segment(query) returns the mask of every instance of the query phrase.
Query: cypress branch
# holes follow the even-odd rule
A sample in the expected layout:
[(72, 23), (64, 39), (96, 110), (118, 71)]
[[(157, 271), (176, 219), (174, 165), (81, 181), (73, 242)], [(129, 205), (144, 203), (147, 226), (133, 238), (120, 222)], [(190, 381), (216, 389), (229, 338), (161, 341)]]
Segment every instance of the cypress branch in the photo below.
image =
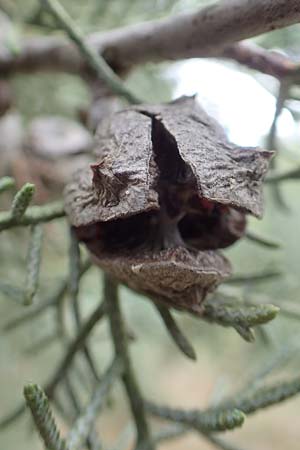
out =
[[(82, 320), (81, 317), (79, 297), (79, 287), (81, 275), (81, 259), (80, 248), (79, 243), (76, 236), (74, 232), (71, 227), (70, 232), (69, 261), (69, 292), (71, 299), (73, 314), (75, 321), (77, 331), (80, 329)], [(85, 343), (82, 349), (82, 351), (88, 366), (96, 381), (99, 381), (99, 377), (96, 364), (95, 363), (91, 352), (89, 348), (88, 343)]]
[(245, 235), (246, 238), (251, 241), (264, 247), (272, 249), (277, 249), (281, 248), (281, 243), (273, 240), (267, 237), (263, 236), (260, 235), (251, 231), (247, 231)]
[(21, 219), (29, 205), (33, 197), (35, 191), (35, 187), (34, 185), (30, 183), (26, 183), (16, 194), (13, 200), (11, 210), (11, 215), (12, 217), (15, 221), (19, 221)]
[(227, 442), (220, 438), (216, 436), (211, 434), (203, 433), (203, 436), (216, 447), (222, 450), (242, 450), (239, 448), (232, 444)]
[(67, 444), (70, 449), (75, 450), (79, 450), (82, 446), (85, 440), (87, 439), (91, 429), (97, 417), (105, 402), (107, 395), (112, 384), (121, 374), (122, 370), (122, 364), (120, 360), (116, 359), (111, 365), (104, 375), (98, 387), (92, 396), (90, 403), (82, 414), (83, 415), (79, 416), (71, 430), (67, 439)]
[(0, 212), (0, 231), (1, 231), (15, 227), (32, 225), (44, 222), (48, 222), (52, 220), (60, 218), (65, 216), (64, 206), (62, 202), (55, 202), (41, 206), (33, 206), (28, 208), (21, 217), (17, 218), (13, 216), (12, 211), (8, 211)]
[(251, 327), (264, 324), (274, 319), (279, 311), (279, 308), (271, 304), (267, 304), (252, 306), (236, 304), (237, 305), (229, 304), (223, 304), (217, 301), (212, 298), (205, 301), (204, 306), (203, 318), (208, 321), (217, 323), (225, 327), (233, 327), (247, 341), (254, 339), (251, 331)]
[[(55, 390), (57, 386), (62, 379), (72, 363), (76, 354), (82, 347), (86, 339), (93, 329), (96, 324), (100, 321), (104, 314), (104, 305), (102, 304), (97, 306), (85, 323), (83, 325), (80, 331), (70, 344), (67, 350), (50, 381), (47, 384), (44, 389), (48, 397), (52, 398)], [(0, 422), (0, 430), (6, 427), (12, 423), (18, 418), (22, 415), (25, 410), (25, 405), (20, 405), (10, 414), (2, 419)]]
[(281, 402), (294, 396), (300, 392), (300, 377), (298, 376), (293, 379), (269, 386), (259, 388), (254, 391), (248, 392), (244, 396), (242, 392), (236, 399), (229, 400), (219, 405), (219, 408), (230, 407), (238, 408), (246, 414), (252, 414), (258, 410)]
[(0, 430), (2, 430), (4, 429), (20, 418), (23, 414), (25, 412), (26, 408), (25, 404), (23, 403), (17, 407), (10, 413), (0, 420)]
[[(72, 385), (72, 380), (70, 374), (66, 374), (64, 385), (66, 393), (71, 403), (71, 405), (75, 413), (75, 418), (79, 415), (82, 410), (81, 404), (76, 392)], [(97, 433), (95, 427), (91, 426), (88, 436), (86, 439), (86, 447), (90, 450), (101, 450), (103, 449)], [(72, 419), (72, 423), (75, 421)]]
[(16, 286), (14, 286), (8, 283), (0, 281), (0, 293), (5, 296), (6, 296), (15, 301), (18, 303), (22, 303), (22, 302), (24, 298), (24, 289), (22, 289)]
[(118, 287), (115, 281), (107, 275), (105, 275), (104, 282), (104, 295), (107, 315), (109, 320), (111, 334), (114, 346), (115, 356), (121, 360), (124, 365), (122, 380), (126, 391), (132, 414), (135, 423), (137, 434), (137, 438), (136, 447), (142, 446), (146, 450), (154, 450), (154, 446), (147, 421), (146, 415), (145, 404), (139, 389), (135, 376), (130, 358), (128, 347), (128, 336), (126, 332), (119, 302)]
[(41, 302), (31, 306), (24, 311), (17, 315), (11, 319), (4, 325), (2, 330), (5, 332), (11, 331), (20, 326), (29, 322), (39, 316), (46, 311), (51, 307), (55, 307), (59, 301), (65, 294), (67, 290), (67, 281), (63, 280), (58, 283), (57, 287), (55, 287), (54, 292)]
[(30, 355), (35, 356), (40, 352), (44, 350), (49, 347), (52, 343), (56, 342), (60, 337), (59, 332), (58, 334), (56, 329), (50, 333), (38, 339), (37, 342), (32, 343), (26, 348), (25, 348), (24, 352), (26, 355)]
[(228, 408), (221, 410), (219, 409), (203, 411), (203, 412), (196, 410), (187, 411), (179, 409), (175, 409), (163, 406), (159, 406), (151, 402), (147, 402), (146, 405), (148, 411), (155, 416), (178, 423), (187, 425), (190, 427), (202, 432), (213, 432), (229, 430), (242, 426), (245, 418), (245, 414), (237, 408)]
[(282, 271), (278, 269), (273, 269), (268, 270), (264, 270), (257, 273), (251, 273), (247, 274), (235, 275), (223, 281), (223, 283), (228, 284), (237, 284), (252, 283), (256, 283), (261, 281), (265, 281), (270, 279), (275, 278), (282, 276)]
[[(22, 325), (36, 318), (50, 307), (57, 307), (59, 306), (67, 291), (68, 287), (68, 278), (60, 280), (57, 285), (51, 294), (42, 302), (38, 304), (33, 305), (20, 314), (13, 318), (3, 326), (3, 331), (7, 332), (12, 330), (17, 327)], [(88, 260), (82, 265), (80, 273), (80, 279), (92, 266), (91, 262), (92, 261)], [(3, 286), (0, 282), (0, 290), (6, 293), (8, 288), (13, 288), (12, 294), (14, 294), (16, 288), (8, 286)], [(24, 297), (23, 291), (17, 290), (15, 294), (20, 301)]]
[(283, 172), (278, 172), (274, 171), (270, 173), (270, 175), (266, 178), (265, 182), (269, 184), (274, 184), (290, 180), (299, 180), (300, 176), (300, 167), (297, 167), (290, 170)]
[(104, 314), (105, 310), (104, 305), (100, 304), (93, 312), (83, 325), (77, 335), (69, 345), (68, 349), (66, 353), (58, 366), (58, 367), (51, 380), (47, 385), (45, 390), (50, 398), (53, 394), (58, 384), (65, 374), (69, 368), (74, 358), (77, 353), (81, 349), (85, 342), (87, 338), (93, 329), (96, 324), (101, 320)]
[(43, 231), (42, 227), (38, 224), (31, 227), (31, 234), (28, 252), (27, 263), (27, 272), (25, 293), (24, 304), (28, 306), (32, 304), (33, 298), (35, 296), (38, 286), (39, 280), (39, 276), (41, 260), (41, 251), (42, 245)]
[(24, 396), (27, 404), (31, 411), (33, 419), (43, 441), (46, 449), (53, 450), (68, 450), (65, 441), (61, 439), (60, 434), (56, 425), (49, 403), (48, 399), (42, 388), (35, 384), (29, 384), (24, 387)]
[(94, 69), (98, 77), (115, 93), (125, 98), (130, 103), (137, 104), (142, 102), (132, 93), (128, 90), (122, 81), (114, 72), (102, 56), (95, 51), (95, 49), (86, 43), (84, 37), (79, 29), (63, 7), (57, 0), (40, 0), (42, 5), (44, 5), (55, 18), (63, 29), (67, 33), (71, 40), (75, 43), (82, 55), (87, 61), (89, 63), (90, 67)]
[(183, 334), (179, 328), (176, 322), (172, 316), (168, 308), (162, 305), (155, 304), (156, 307), (165, 325), (168, 332), (173, 340), (177, 346), (182, 352), (184, 354), (189, 358), (196, 361), (196, 355), (195, 351), (192, 346), (187, 339)]

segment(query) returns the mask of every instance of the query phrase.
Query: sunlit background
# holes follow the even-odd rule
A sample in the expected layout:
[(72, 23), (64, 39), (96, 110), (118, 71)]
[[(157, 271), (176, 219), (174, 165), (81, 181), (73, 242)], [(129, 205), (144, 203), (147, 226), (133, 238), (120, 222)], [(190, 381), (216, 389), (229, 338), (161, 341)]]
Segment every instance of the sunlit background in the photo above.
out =
[[(233, 293), (268, 297), (270, 302), (283, 307), (287, 312), (279, 315), (275, 322), (264, 327), (265, 333), (258, 333), (255, 344), (246, 344), (234, 331), (201, 322), (184, 314), (176, 314), (179, 321), (196, 348), (198, 358), (196, 363), (186, 360), (176, 349), (166, 333), (150, 302), (123, 288), (122, 296), (128, 327), (136, 339), (130, 346), (141, 387), (149, 398), (181, 407), (203, 408), (252, 380), (256, 373), (272, 360), (274, 354), (280, 351), (290, 353), (290, 358), (273, 377), (299, 373), (300, 307), (299, 303), (300, 281), (300, 217), (299, 204), (300, 182), (292, 181), (282, 184), (281, 193), (286, 208), (279, 207), (272, 192), (266, 189), (266, 213), (262, 221), (253, 218), (249, 219), (249, 228), (281, 244), (280, 249), (267, 249), (244, 239), (226, 252), (233, 264), (235, 274), (259, 273), (265, 270), (278, 269), (283, 274), (271, 280), (232, 286)], [(274, 78), (254, 72), (229, 61), (192, 59), (188, 61), (155, 65), (148, 64), (133, 71), (126, 82), (138, 96), (150, 102), (167, 101), (182, 95), (196, 95), (200, 104), (223, 125), (231, 141), (244, 146), (264, 146), (274, 117), (278, 84)], [(21, 326), (13, 332), (2, 333), (0, 341), (1, 366), (0, 371), (0, 412), (2, 417), (21, 401), (23, 384), (32, 381), (42, 384), (51, 375), (62, 352), (62, 345), (55, 335), (57, 317), (51, 309), (35, 320)], [(39, 114), (53, 114), (78, 119), (78, 110), (89, 105), (89, 93), (83, 82), (75, 76), (56, 74), (16, 75), (11, 81), (15, 96), (15, 107), (9, 114), (18, 116), (25, 128)], [(189, 10), (209, 2), (201, 1), (85, 0), (69, 0), (62, 2), (86, 33), (108, 29)], [(242, 429), (228, 434), (224, 437), (244, 450), (298, 450), (300, 437), (299, 416), (300, 399), (296, 398), (285, 403), (260, 412), (248, 419)], [(68, 225), (54, 223), (47, 225), (47, 235), (43, 249), (42, 284), (36, 302), (45, 298), (59, 277), (67, 275)], [(277, 129), (278, 169), (286, 169), (300, 165), (300, 101), (290, 100), (280, 116)], [(24, 279), (28, 230), (14, 230), (0, 234), (1, 280), (20, 287)], [(50, 18), (42, 17), (42, 27), (34, 24), (38, 11), (38, 0), (0, 0), (0, 9), (12, 17), (15, 24), (13, 40), (16, 46), (23, 35), (54, 33)], [(121, 431), (126, 446), (126, 438), (131, 442), (132, 431), (128, 425), (128, 412), (122, 392), (120, 387), (112, 393), (107, 412), (99, 418), (98, 427), (102, 437), (113, 445)], [(42, 448), (41, 443), (32, 428), (28, 417), (23, 417), (10, 428), (0, 433), (0, 448), (8, 449), (36, 450)], [(300, 25), (259, 37), (255, 42), (267, 48), (276, 48), (298, 57), (300, 45)], [(80, 292), (84, 315), (88, 315), (101, 298), (101, 281), (98, 271), (94, 268), (84, 277)], [(93, 335), (92, 350), (100, 371), (108, 360), (110, 346), (106, 326), (102, 324)], [(160, 446), (161, 450), (208, 450), (214, 448), (198, 436), (191, 434)], [(3, 325), (19, 314), (22, 306), (0, 291), (0, 320)], [(77, 357), (76, 364), (81, 376), (74, 375), (74, 384), (84, 404), (88, 400), (84, 384), (92, 382), (84, 376), (84, 361)], [(58, 392), (62, 400), (67, 402), (65, 393), (62, 387)], [(67, 323), (72, 335), (72, 318), (67, 315)], [(48, 338), (47, 345), (40, 345)]]

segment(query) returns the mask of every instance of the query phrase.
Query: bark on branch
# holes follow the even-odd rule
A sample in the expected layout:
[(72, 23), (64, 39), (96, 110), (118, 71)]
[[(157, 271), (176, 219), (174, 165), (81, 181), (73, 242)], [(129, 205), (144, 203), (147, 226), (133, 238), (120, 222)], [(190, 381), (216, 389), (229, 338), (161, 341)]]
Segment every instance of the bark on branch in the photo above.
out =
[[(300, 4), (298, 0), (228, 0), (207, 7), (193, 13), (184, 14), (158, 21), (152, 21), (124, 28), (101, 34), (97, 33), (88, 37), (88, 40), (94, 47), (118, 73), (131, 68), (136, 65), (151, 61), (155, 62), (195, 57), (220, 56), (227, 47), (236, 42), (279, 28), (294, 24), (300, 21)], [(2, 76), (11, 74), (16, 71), (31, 71), (43, 69), (53, 69), (76, 73), (85, 71), (87, 67), (80, 54), (73, 45), (58, 37), (45, 37), (26, 40), (17, 56), (10, 54), (8, 50), (2, 49), (0, 56), (0, 72)]]
[(243, 42), (241, 43), (234, 44), (225, 48), (222, 57), (233, 59), (239, 63), (257, 71), (273, 76), (278, 79), (289, 78), (295, 83), (300, 83), (300, 63), (293, 61), (288, 57), (280, 53), (273, 51), (269, 51), (259, 47), (256, 45)]

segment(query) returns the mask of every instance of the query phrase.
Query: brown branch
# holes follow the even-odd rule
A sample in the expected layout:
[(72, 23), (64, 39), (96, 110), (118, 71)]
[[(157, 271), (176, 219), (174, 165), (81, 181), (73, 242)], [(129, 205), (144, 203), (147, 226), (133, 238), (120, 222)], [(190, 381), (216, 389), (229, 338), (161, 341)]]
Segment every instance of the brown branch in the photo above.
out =
[(242, 42), (230, 46), (226, 48), (221, 56), (223, 57), (232, 59), (241, 64), (258, 71), (272, 76), (279, 79), (288, 78), (296, 83), (300, 83), (300, 63), (297, 63), (286, 56), (277, 52), (267, 50), (253, 44)]
[[(277, 156), (278, 158), (279, 150), (277, 140), (277, 122), (283, 109), (285, 105), (286, 99), (288, 98), (291, 82), (288, 78), (281, 80), (279, 87), (276, 104), (276, 107), (273, 119), (267, 139), (267, 143), (266, 148), (277, 151)], [(271, 187), (271, 190), (274, 200), (278, 207), (286, 211), (289, 209), (286, 204), (284, 199), (279, 185), (274, 183)], [(276, 169), (277, 158), (274, 158), (271, 162), (270, 167), (273, 171)]]
[[(155, 62), (195, 57), (201, 57), (220, 56), (225, 48), (229, 51), (228, 46), (238, 41), (299, 22), (300, 18), (300, 4), (298, 0), (231, 0), (230, 3), (221, 1), (216, 4), (192, 13), (175, 16), (162, 20), (144, 23), (112, 31), (102, 34), (97, 33), (88, 37), (88, 42), (93, 46), (95, 50), (102, 54), (113, 69), (119, 73), (136, 65), (151, 61)], [(73, 45), (58, 37), (45, 37), (25, 40), (18, 55), (14, 55), (5, 50), (0, 53), (0, 72), (2, 76), (9, 75), (17, 71), (31, 71), (43, 69), (52, 69), (75, 73), (86, 71), (87, 66), (78, 51)]]

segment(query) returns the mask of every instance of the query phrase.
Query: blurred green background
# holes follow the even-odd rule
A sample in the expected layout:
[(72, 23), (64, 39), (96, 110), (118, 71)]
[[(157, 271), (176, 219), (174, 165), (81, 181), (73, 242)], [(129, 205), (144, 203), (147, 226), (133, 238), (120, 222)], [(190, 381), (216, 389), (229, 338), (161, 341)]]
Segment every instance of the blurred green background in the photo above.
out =
[[(300, 308), (299, 301), (300, 279), (300, 214), (299, 205), (300, 183), (293, 181), (282, 184), (281, 191), (288, 209), (282, 210), (275, 201), (270, 188), (266, 188), (266, 212), (263, 220), (250, 219), (248, 228), (281, 243), (280, 250), (267, 249), (244, 239), (225, 252), (232, 262), (235, 274), (259, 273), (267, 269), (281, 269), (282, 275), (267, 281), (237, 285), (231, 288), (236, 295), (255, 295), (269, 298), (269, 302), (282, 306), (283, 311), (275, 321), (264, 327), (265, 334), (258, 334), (255, 344), (245, 344), (234, 331), (201, 322), (184, 314), (176, 314), (181, 325), (196, 348), (198, 359), (196, 364), (185, 359), (175, 348), (150, 302), (122, 287), (122, 300), (129, 328), (137, 338), (130, 347), (140, 383), (147, 396), (177, 406), (202, 408), (218, 397), (228, 394), (251, 379), (259, 368), (264, 367), (280, 349), (287, 352), (292, 348), (296, 348), (279, 374), (299, 373), (300, 363), (297, 345), (300, 335)], [(46, 337), (55, 335), (57, 316), (50, 310), (15, 331), (1, 334), (0, 345), (1, 368), (0, 372), (1, 418), (22, 400), (22, 388), (25, 383), (32, 381), (42, 384), (52, 372), (63, 351), (63, 345), (59, 339), (51, 339), (46, 347), (40, 345)], [(57, 74), (16, 75), (10, 82), (15, 96), (15, 109), (21, 113), (24, 124), (41, 114), (57, 114), (77, 119), (78, 109), (89, 105), (89, 93), (84, 83), (76, 76)], [(108, 29), (189, 10), (211, 2), (165, 0), (149, 2), (141, 0), (86, 0), (64, 0), (63, 3), (85, 33)], [(245, 450), (298, 449), (300, 436), (298, 414), (300, 399), (296, 398), (284, 404), (259, 413), (248, 420), (242, 429), (229, 434), (228, 438)], [(133, 71), (126, 82), (137, 95), (149, 102), (166, 101), (174, 97), (182, 80), (181, 65), (166, 63), (158, 65), (148, 64)], [(67, 223), (47, 224), (43, 252), (41, 284), (36, 303), (47, 297), (60, 278), (68, 273), (68, 251), (69, 239)], [(40, 13), (38, 2), (34, 0), (0, 0), (0, 9), (12, 18), (15, 27), (10, 41), (17, 47), (22, 36), (56, 33), (55, 25), (50, 18)], [(21, 287), (25, 276), (28, 230), (15, 229), (0, 234), (0, 252), (1, 256), (0, 277), (1, 282)], [(285, 114), (289, 113), (289, 129), (279, 126), (277, 165), (281, 170), (300, 165), (299, 134), (299, 102), (293, 100), (286, 105)], [(123, 394), (119, 388), (113, 392), (108, 410), (99, 420), (98, 426), (104, 438), (113, 443), (119, 433), (128, 422), (128, 413)], [(0, 434), (0, 449), (37, 450), (42, 446), (27, 416)], [(258, 37), (255, 41), (266, 48), (277, 48), (295, 57), (299, 56), (300, 34), (298, 25)], [(97, 269), (93, 268), (83, 279), (80, 289), (81, 306), (85, 317), (101, 299), (101, 278)], [(107, 329), (104, 322), (93, 335), (91, 346), (100, 371), (105, 366), (110, 350)], [(278, 83), (270, 77), (252, 72), (231, 62), (222, 61), (221, 64), (237, 74), (249, 74), (257, 84), (273, 96), (277, 95)], [(211, 449), (211, 445), (192, 434), (163, 445), (161, 449)], [(0, 291), (1, 326), (20, 313), (18, 300)], [(234, 134), (234, 128), (251, 126), (243, 115), (243, 110), (235, 110), (228, 131)], [(70, 335), (74, 332), (67, 298), (65, 304), (65, 315)], [(74, 383), (84, 403), (88, 397), (76, 375)], [(261, 116), (269, 114), (259, 95), (255, 103)], [(258, 134), (253, 138), (263, 146), (266, 141), (267, 135)], [(211, 109), (218, 115), (223, 106), (221, 100)], [(8, 205), (10, 196), (2, 196), (2, 209)], [(84, 373), (84, 361), (78, 357), (78, 370)], [(221, 76), (218, 80), (218, 89), (225, 90), (224, 80)], [(247, 84), (245, 84), (244, 108), (247, 109)], [(66, 393), (60, 389), (60, 394), (63, 400)], [(272, 115), (265, 118), (271, 125)], [(201, 82), (197, 89), (201, 98)], [(253, 122), (257, 113), (253, 110)], [(240, 83), (245, 82), (241, 75)]]

